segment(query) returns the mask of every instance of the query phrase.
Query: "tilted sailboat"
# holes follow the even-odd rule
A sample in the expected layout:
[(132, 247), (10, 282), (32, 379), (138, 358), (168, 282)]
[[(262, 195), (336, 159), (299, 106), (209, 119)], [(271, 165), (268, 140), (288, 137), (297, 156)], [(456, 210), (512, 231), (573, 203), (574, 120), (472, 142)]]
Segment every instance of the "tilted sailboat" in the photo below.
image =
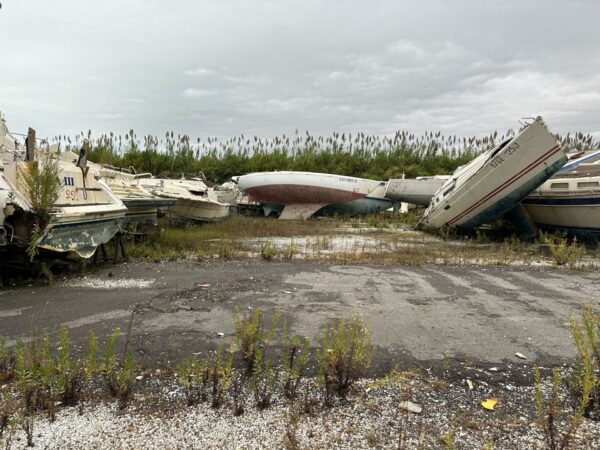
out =
[(520, 202), (564, 165), (567, 159), (557, 140), (550, 132), (540, 116), (513, 138), (505, 141), (495, 148), (480, 155), (468, 164), (458, 169), (448, 181), (437, 191), (419, 224), (424, 229), (435, 229), (443, 227), (468, 229), (490, 222), (519, 207)]

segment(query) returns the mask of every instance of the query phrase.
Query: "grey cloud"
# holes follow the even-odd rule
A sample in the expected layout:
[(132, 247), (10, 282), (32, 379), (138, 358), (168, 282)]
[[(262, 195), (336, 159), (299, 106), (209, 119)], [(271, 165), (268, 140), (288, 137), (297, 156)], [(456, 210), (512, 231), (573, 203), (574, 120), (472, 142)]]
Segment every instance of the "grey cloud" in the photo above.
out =
[(42, 135), (71, 134), (90, 128), (96, 133), (134, 129), (140, 134), (153, 133), (162, 135), (166, 129), (195, 136), (228, 136), (253, 133), (267, 137), (306, 128), (314, 134), (328, 134), (334, 130), (386, 134), (402, 129), (413, 131), (438, 130), (459, 135), (482, 134), (517, 126), (519, 117), (543, 114), (554, 131), (580, 130), (600, 134), (600, 51), (595, 34), (596, 18), (600, 16), (600, 3), (593, 1), (521, 1), (487, 2), (464, 0), (445, 2), (439, 0), (362, 2), (355, 0), (333, 2), (312, 0), (216, 1), (107, 0), (103, 2), (21, 0), (4, 0), (0, 16), (2, 80), (0, 87), (0, 108), (14, 130), (35, 126)]

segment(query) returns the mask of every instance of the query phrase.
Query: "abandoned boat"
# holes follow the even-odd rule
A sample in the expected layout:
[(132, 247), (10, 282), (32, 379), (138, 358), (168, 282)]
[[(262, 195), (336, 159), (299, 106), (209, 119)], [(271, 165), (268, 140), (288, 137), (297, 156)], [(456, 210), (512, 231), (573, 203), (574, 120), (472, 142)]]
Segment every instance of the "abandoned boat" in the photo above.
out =
[(517, 207), (522, 200), (563, 166), (567, 160), (566, 155), (555, 138), (550, 132), (540, 116), (521, 131), (517, 136), (478, 156), (473, 161), (457, 170), (449, 180), (437, 191), (419, 223), (420, 228), (435, 229), (443, 227), (467, 229), (491, 222)]
[(434, 195), (448, 179), (453, 177), (446, 175), (437, 175), (435, 176), (418, 177), (414, 179), (391, 179), (388, 181), (387, 188), (384, 195), (388, 199), (399, 202), (403, 202), (421, 206), (428, 206)]
[(384, 189), (377, 195), (376, 188), (385, 187), (385, 182), (331, 174), (305, 172), (283, 171), (279, 172), (259, 172), (235, 177), (231, 180), (238, 184), (241, 190), (247, 193), (250, 201), (282, 208), (280, 219), (305, 219), (312, 216), (324, 207), (341, 204), (340, 209), (354, 208), (350, 204), (359, 199), (363, 199), (373, 193), (373, 197), (364, 200), (358, 207), (365, 210), (381, 208), (383, 203), (388, 204), (389, 200), (385, 199), (383, 195)]
[(145, 235), (155, 233), (158, 229), (158, 218), (166, 209), (175, 205), (178, 200), (156, 196), (141, 186), (140, 179), (150, 174), (137, 174), (133, 169), (122, 169), (106, 165), (101, 165), (89, 163), (96, 176), (104, 180), (113, 193), (126, 205), (127, 211), (121, 222), (121, 228), (129, 234), (136, 235)]
[(600, 238), (600, 151), (588, 153), (570, 162), (547, 181), (540, 186), (523, 201), (524, 206), (534, 223), (542, 229), (565, 232), (572, 236), (596, 239)]
[(148, 177), (138, 177), (140, 185), (151, 193), (159, 197), (171, 199), (175, 199), (177, 203), (167, 208), (167, 215), (171, 221), (182, 223), (199, 222), (209, 222), (221, 220), (229, 215), (230, 211), (230, 204), (219, 201), (214, 190), (210, 188), (200, 179), (172, 179)]
[[(17, 143), (2, 120), (2, 160), (4, 186), (8, 186), (13, 192), (4, 206), (4, 229), (11, 231), (5, 234), (12, 244), (21, 247), (29, 247), (33, 236), (36, 248), (78, 258), (90, 258), (99, 246), (108, 242), (120, 231), (119, 220), (126, 214), (126, 207), (111, 191), (105, 183), (91, 175), (83, 160), (70, 152), (59, 154), (57, 145), (49, 146), (45, 143), (43, 148), (35, 149), (35, 135), (32, 129), (25, 147)], [(56, 164), (56, 174), (60, 186), (57, 200), (50, 206), (48, 223), (43, 225), (38, 237), (34, 227), (40, 223), (31, 198), (25, 175), (36, 163), (42, 170), (45, 165)]]

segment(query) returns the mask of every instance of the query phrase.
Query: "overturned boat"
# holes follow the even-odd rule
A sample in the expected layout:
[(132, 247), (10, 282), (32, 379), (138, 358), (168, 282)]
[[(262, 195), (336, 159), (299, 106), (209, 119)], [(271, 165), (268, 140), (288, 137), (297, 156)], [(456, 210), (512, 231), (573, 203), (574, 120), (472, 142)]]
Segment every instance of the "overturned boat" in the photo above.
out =
[(209, 222), (221, 220), (229, 215), (230, 211), (230, 204), (219, 201), (214, 189), (210, 188), (199, 178), (191, 179), (175, 179), (146, 177), (139, 177), (139, 182), (142, 187), (154, 195), (164, 198), (177, 200), (175, 204), (167, 208), (167, 215), (171, 221), (180, 223), (203, 222)]
[(596, 240), (600, 238), (600, 151), (586, 153), (570, 162), (533, 192), (522, 202), (524, 206), (534, 223), (542, 229), (565, 232), (572, 236)]
[(567, 158), (556, 139), (550, 132), (540, 116), (528, 125), (515, 137), (480, 155), (468, 164), (458, 169), (448, 181), (436, 192), (419, 224), (420, 228), (435, 229), (443, 227), (467, 229), (491, 222), (519, 206), (520, 202), (564, 165)]
[[(356, 207), (363, 211), (373, 212), (390, 206), (390, 200), (384, 197), (385, 187), (385, 182), (339, 175), (308, 172), (283, 171), (279, 172), (259, 172), (231, 178), (238, 184), (241, 190), (247, 193), (250, 201), (257, 202), (274, 208), (282, 208), (279, 218), (284, 219), (305, 219), (312, 216), (325, 207), (331, 208), (336, 205), (333, 212), (356, 211)], [(352, 203), (358, 200), (363, 200), (359, 205)]]

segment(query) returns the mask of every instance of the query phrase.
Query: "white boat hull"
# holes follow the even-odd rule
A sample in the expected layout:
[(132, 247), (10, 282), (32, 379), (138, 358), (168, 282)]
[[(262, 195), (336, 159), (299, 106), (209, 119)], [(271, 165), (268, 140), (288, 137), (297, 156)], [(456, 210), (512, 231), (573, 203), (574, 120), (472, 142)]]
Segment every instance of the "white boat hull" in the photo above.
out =
[(140, 178), (141, 185), (155, 195), (160, 197), (173, 199), (177, 202), (167, 209), (167, 215), (170, 220), (177, 222), (211, 222), (221, 220), (229, 215), (231, 209), (229, 204), (218, 201), (217, 195), (213, 189), (209, 188), (200, 180), (181, 180), (146, 178)]
[(573, 235), (600, 235), (600, 152), (583, 156), (583, 157), (568, 164), (555, 175), (543, 184), (524, 200), (523, 204), (530, 216), (537, 226), (544, 229), (564, 231)]
[(285, 205), (280, 218), (285, 219), (303, 219), (308, 218), (325, 206), (351, 202), (361, 199), (377, 189), (386, 186), (384, 182), (340, 175), (306, 172), (281, 171), (283, 172), (260, 172), (232, 178), (238, 184), (241, 190), (248, 194), (250, 201), (266, 204)]
[(390, 179), (385, 193), (385, 197), (394, 201), (404, 202), (424, 206), (428, 206), (435, 193), (452, 177), (448, 176), (439, 177), (431, 177), (412, 179)]
[(424, 228), (435, 229), (443, 227), (468, 229), (493, 221), (519, 204), (525, 197), (562, 167), (566, 161), (566, 155), (554, 137), (549, 131), (541, 118), (538, 118), (514, 138), (498, 147), (479, 156), (470, 163), (457, 171), (450, 180), (443, 185), (433, 198), (419, 225)]

